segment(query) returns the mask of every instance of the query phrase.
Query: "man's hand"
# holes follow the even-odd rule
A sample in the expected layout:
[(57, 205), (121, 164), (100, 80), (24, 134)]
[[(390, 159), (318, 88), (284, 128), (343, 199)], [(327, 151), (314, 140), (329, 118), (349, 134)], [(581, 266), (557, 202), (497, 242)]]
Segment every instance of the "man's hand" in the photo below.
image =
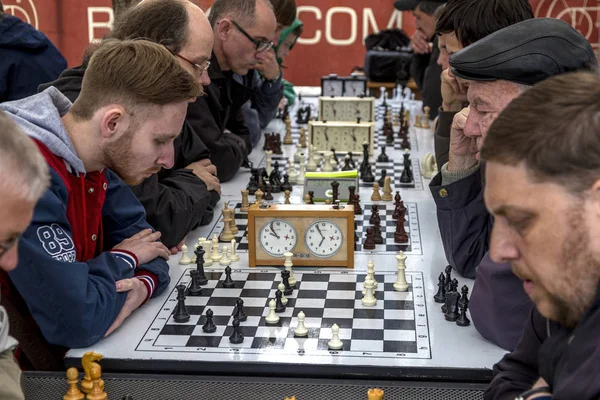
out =
[(454, 117), (451, 129), (448, 170), (451, 171), (458, 171), (470, 169), (477, 164), (476, 156), (477, 150), (477, 145), (476, 138), (469, 137), (464, 135), (464, 129), (469, 113), (469, 108), (465, 108), (458, 112)]
[(441, 76), (441, 92), (443, 101), (442, 108), (445, 111), (460, 111), (465, 103), (467, 102), (467, 86), (460, 80), (449, 74), (449, 70), (447, 69), (442, 71)]
[(432, 49), (428, 39), (422, 31), (416, 30), (411, 39), (411, 47), (416, 54), (426, 54), (431, 53)]
[(184, 240), (178, 244), (178, 245), (171, 248), (170, 251), (171, 255), (175, 255), (180, 251), (182, 247), (185, 242), (185, 237)]
[(126, 250), (136, 255), (139, 265), (147, 264), (158, 257), (161, 257), (167, 260), (169, 259), (170, 251), (165, 245), (158, 241), (161, 235), (161, 232), (152, 232), (152, 229), (146, 229), (129, 238), (124, 240), (113, 248), (115, 250)]
[(132, 312), (139, 308), (146, 298), (148, 294), (145, 284), (137, 278), (131, 278), (129, 279), (124, 279), (116, 282), (116, 287), (117, 293), (127, 292), (127, 298), (121, 310), (113, 323), (106, 333), (105, 337), (109, 335), (121, 325), (126, 318), (130, 316)]
[(213, 165), (209, 159), (203, 159), (190, 164), (185, 169), (190, 169), (206, 184), (209, 191), (215, 191), (221, 195), (221, 187), (220, 182), (216, 175), (217, 175), (217, 169), (215, 165)]
[(280, 67), (277, 61), (276, 56), (274, 49), (269, 49), (264, 56), (259, 62), (256, 67), (256, 68), (265, 79), (270, 80), (275, 80), (279, 77), (280, 73)]
[[(538, 381), (532, 386), (532, 389), (547, 387), (549, 387), (548, 383), (542, 378), (540, 377)], [(527, 398), (528, 400), (543, 397), (545, 397), (552, 394), (551, 393), (549, 389), (548, 392), (535, 394), (528, 397)]]

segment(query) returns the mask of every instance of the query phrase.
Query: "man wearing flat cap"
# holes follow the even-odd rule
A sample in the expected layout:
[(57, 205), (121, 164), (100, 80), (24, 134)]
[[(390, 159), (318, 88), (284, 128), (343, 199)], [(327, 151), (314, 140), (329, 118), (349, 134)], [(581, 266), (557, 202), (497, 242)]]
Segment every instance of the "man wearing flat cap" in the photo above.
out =
[(442, 103), (440, 75), (442, 71), (441, 67), (437, 63), (439, 55), (439, 50), (435, 33), (436, 18), (434, 15), (436, 10), (447, 1), (445, 0), (396, 0), (394, 4), (396, 9), (400, 11), (412, 11), (415, 18), (416, 30), (411, 39), (411, 45), (413, 52), (413, 56), (410, 69), (411, 75), (415, 81), (420, 91), (424, 106), (430, 107), (430, 117), (435, 118)]
[[(479, 154), (488, 129), (501, 111), (514, 99), (531, 86), (549, 77), (594, 66), (597, 62), (594, 53), (588, 41), (568, 24), (562, 21), (548, 18), (537, 18), (523, 21), (495, 32), (454, 54), (450, 59), (450, 65), (455, 76), (469, 81), (467, 96), (470, 105), (455, 116), (451, 132), (449, 160), (431, 182), (430, 187), (437, 206), (438, 222), (448, 260), (459, 258), (459, 254), (483, 248), (486, 252), (476, 271), (475, 283), (470, 304), (472, 318), (477, 329), (484, 337), (519, 334), (529, 318), (539, 318), (530, 316), (531, 305), (523, 306), (524, 293), (521, 282), (513, 275), (508, 264), (496, 264), (490, 258), (488, 252), (493, 221), (484, 204), (482, 175)], [(516, 393), (530, 387), (532, 382), (520, 382), (514, 379), (508, 379), (503, 383)], [(535, 347), (536, 337), (528, 338), (530, 347), (536, 355)], [(507, 329), (507, 319), (513, 322), (509, 326), (514, 332)], [(537, 357), (533, 356), (529, 361), (536, 363)]]

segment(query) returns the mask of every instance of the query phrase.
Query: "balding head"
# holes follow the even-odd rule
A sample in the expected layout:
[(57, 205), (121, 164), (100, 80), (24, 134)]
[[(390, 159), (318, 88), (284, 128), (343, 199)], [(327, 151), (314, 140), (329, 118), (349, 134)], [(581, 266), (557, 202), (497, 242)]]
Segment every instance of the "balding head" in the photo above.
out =
[(203, 70), (211, 56), (213, 41), (213, 33), (205, 13), (199, 7), (187, 0), (145, 0), (123, 13), (115, 22), (111, 36), (122, 40), (143, 38), (164, 45), (173, 53), (179, 56), (179, 60), (184, 67), (198, 79), (199, 83), (206, 85), (210, 83), (208, 76)]

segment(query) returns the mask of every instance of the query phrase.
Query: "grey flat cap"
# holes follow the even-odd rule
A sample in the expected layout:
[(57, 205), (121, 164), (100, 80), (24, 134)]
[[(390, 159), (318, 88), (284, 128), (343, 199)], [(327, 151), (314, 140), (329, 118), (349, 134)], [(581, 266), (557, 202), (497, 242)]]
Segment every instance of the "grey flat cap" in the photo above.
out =
[(499, 30), (472, 44), (451, 56), (449, 61), (454, 75), (467, 80), (482, 81), (505, 80), (528, 85), (532, 85), (549, 77), (576, 70), (587, 69), (596, 65), (596, 58), (590, 43), (578, 32), (564, 21), (550, 18), (536, 18), (526, 20)]

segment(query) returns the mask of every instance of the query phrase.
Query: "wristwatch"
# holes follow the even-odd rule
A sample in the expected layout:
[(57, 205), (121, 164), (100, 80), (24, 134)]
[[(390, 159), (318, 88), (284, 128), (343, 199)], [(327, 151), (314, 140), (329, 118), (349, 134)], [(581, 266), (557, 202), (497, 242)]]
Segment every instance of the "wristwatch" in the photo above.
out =
[(515, 398), (515, 400), (527, 400), (532, 396), (536, 394), (543, 394), (541, 393), (547, 394), (547, 396), (537, 397), (536, 400), (550, 400), (552, 399), (551, 388), (547, 386), (545, 387), (541, 387), (528, 390), (524, 392), (518, 397)]

